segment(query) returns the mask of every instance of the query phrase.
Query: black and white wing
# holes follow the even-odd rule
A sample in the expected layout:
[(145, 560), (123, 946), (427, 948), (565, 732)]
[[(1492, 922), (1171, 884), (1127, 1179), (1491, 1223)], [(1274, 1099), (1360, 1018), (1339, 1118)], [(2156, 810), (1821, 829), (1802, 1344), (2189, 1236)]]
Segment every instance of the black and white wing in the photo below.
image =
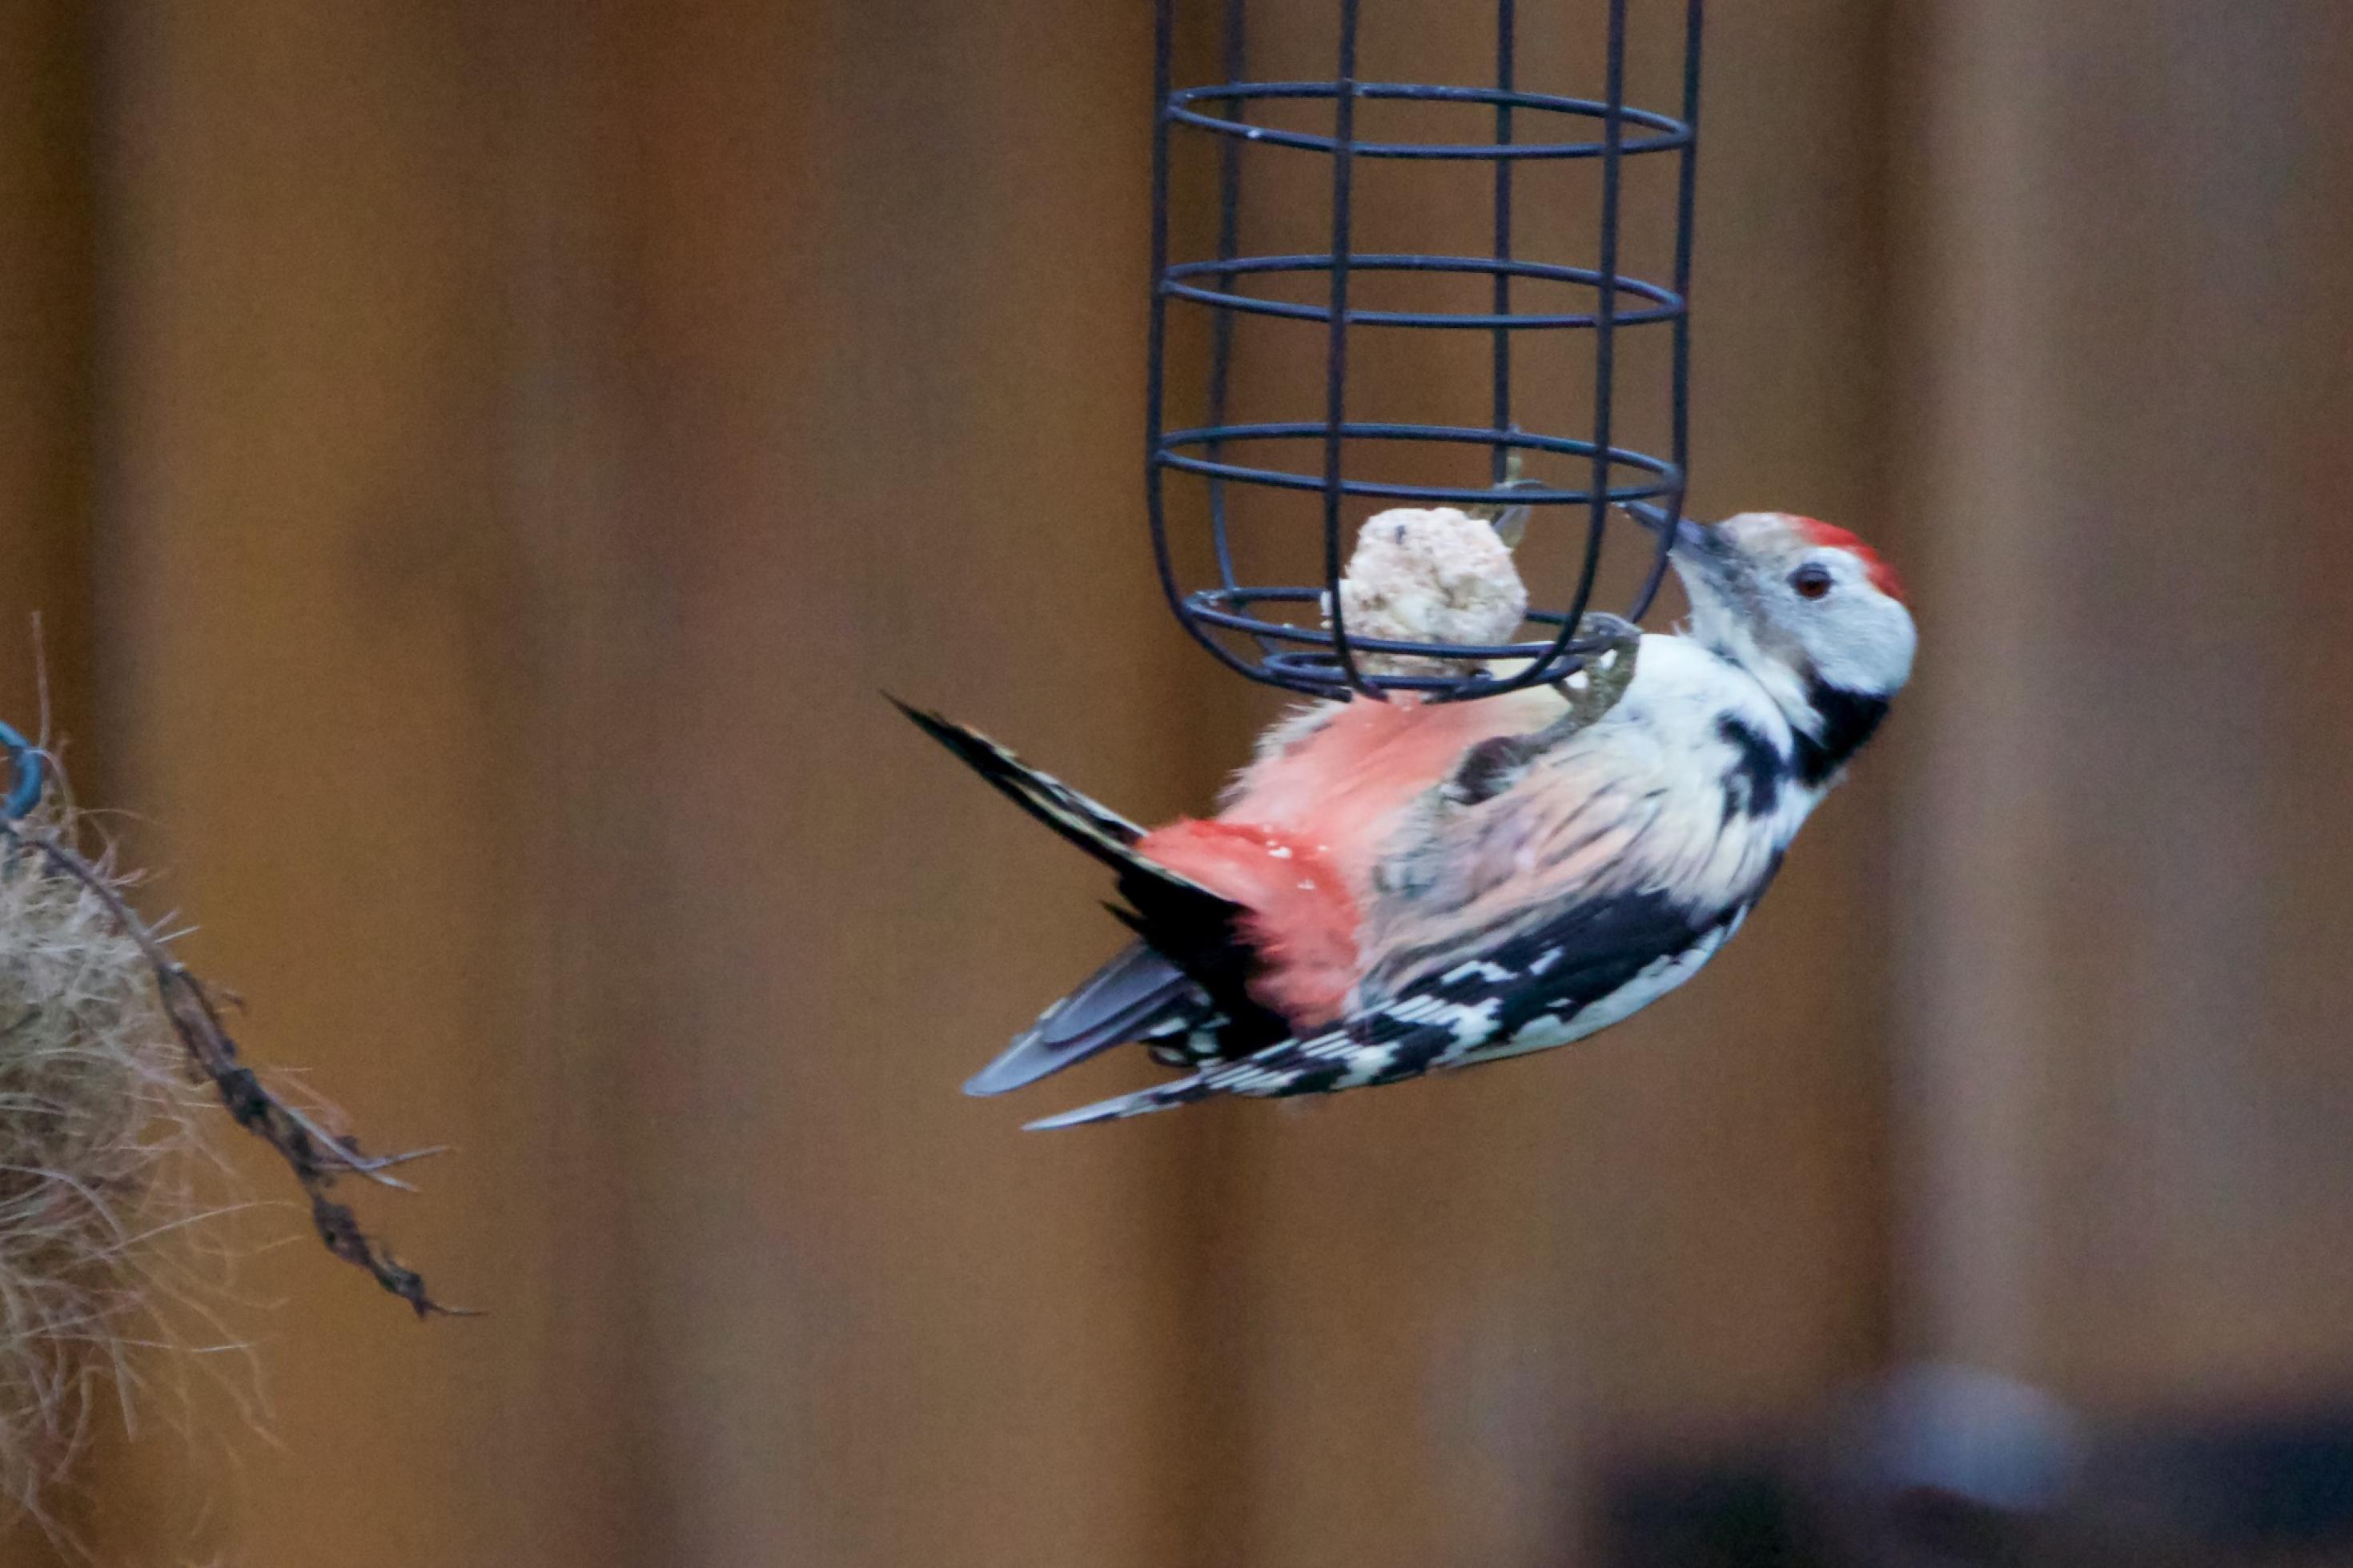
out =
[(1138, 1116), (1222, 1095), (1279, 1098), (1376, 1086), (1567, 1043), (1617, 1022), (1687, 979), (1728, 939), (1745, 913), (1745, 907), (1696, 919), (1662, 894), (1627, 894), (1578, 906), (1358, 1012), (1342, 1026), (1312, 1037), (1287, 1039), (1193, 1076), (1030, 1123), (1042, 1130)]

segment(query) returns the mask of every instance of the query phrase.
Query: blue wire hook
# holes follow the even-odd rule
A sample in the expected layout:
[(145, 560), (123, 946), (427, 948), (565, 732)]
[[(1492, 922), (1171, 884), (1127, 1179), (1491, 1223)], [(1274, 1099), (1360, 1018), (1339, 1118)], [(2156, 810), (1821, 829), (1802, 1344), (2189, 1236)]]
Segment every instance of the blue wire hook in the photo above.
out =
[(5, 750), (13, 775), (12, 785), (4, 802), (0, 802), (0, 817), (12, 824), (23, 818), (37, 805), (44, 789), (45, 774), (40, 752), (18, 731), (4, 722), (0, 722), (0, 749)]

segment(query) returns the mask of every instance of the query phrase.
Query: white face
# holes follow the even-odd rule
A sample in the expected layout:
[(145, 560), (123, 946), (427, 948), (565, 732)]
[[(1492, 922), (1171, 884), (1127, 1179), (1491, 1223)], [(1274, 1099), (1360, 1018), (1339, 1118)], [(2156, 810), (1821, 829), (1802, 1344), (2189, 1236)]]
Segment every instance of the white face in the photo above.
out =
[(1785, 698), (1799, 698), (1816, 680), (1847, 692), (1885, 699), (1902, 688), (1911, 672), (1916, 639), (1914, 623), (1883, 566), (1840, 541), (1852, 537), (1787, 513), (1743, 513), (1710, 528), (1685, 531), (1672, 557), (1693, 605), (1693, 635), (1725, 652)]

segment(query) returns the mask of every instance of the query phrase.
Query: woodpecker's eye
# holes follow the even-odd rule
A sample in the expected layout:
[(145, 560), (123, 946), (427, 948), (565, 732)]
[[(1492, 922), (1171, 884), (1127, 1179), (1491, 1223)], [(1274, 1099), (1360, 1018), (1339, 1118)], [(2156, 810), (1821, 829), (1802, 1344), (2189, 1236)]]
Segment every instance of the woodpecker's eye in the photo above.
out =
[(1817, 563), (1810, 563), (1798, 568), (1790, 577), (1791, 585), (1800, 597), (1810, 600), (1817, 600), (1826, 595), (1832, 588), (1833, 579), (1828, 568)]

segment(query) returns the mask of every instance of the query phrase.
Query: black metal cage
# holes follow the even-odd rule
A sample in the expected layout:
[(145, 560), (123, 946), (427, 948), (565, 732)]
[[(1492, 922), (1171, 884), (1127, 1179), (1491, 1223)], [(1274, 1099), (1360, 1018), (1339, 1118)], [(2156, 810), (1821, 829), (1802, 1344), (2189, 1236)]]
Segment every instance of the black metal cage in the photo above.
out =
[[(1680, 108), (1670, 115), (1626, 103), (1628, 0), (1550, 0), (1593, 15), (1605, 32), (1599, 99), (1531, 90), (1523, 84), (1518, 0), (1495, 0), (1493, 82), (1472, 85), (1359, 79), (1360, 0), (1339, 0), (1330, 79), (1250, 80), (1249, 0), (1223, 0), (1221, 81), (1180, 87), (1176, 73), (1177, 0), (1156, 0), (1156, 112), (1153, 146), (1147, 500), (1160, 574), (1171, 605), (1187, 629), (1229, 668), (1261, 682), (1327, 695), (1415, 689), (1443, 698), (1483, 696), (1564, 678), (1588, 651), (1575, 633), (1589, 606), (1613, 512), (1646, 528), (1647, 566), (1627, 614), (1638, 619), (1657, 592), (1685, 490), (1691, 241), (1703, 0), (1640, 0), (1681, 6)], [(1583, 519), (1581, 569), (1567, 603), (1529, 611), (1548, 637), (1488, 647), (1352, 637), (1339, 595), (1351, 501), (1467, 507), (1495, 502), (1501, 493), (1543, 518)], [(1436, 244), (1412, 253), (1356, 251), (1351, 196), (1360, 160), (1460, 160), (1492, 164), (1492, 247), (1482, 256)], [(1492, 371), (1486, 405), (1449, 423), (1378, 423), (1350, 417), (1348, 375), (1352, 335), (1392, 330), (1483, 333)], [(1329, 160), (1330, 241), (1321, 254), (1244, 254), (1240, 239), (1245, 148), (1264, 146)], [(1326, 368), (1318, 417), (1239, 421), (1230, 416), (1236, 332), (1245, 321), (1268, 319), (1322, 323)], [(1323, 533), (1322, 581), (1268, 584), (1238, 577), (1236, 494), (1254, 489), (1321, 492)], [(1514, 247), (1514, 188), (1524, 164), (1554, 159), (1598, 162), (1600, 185), (1589, 257), (1528, 258)], [(1514, 416), (1514, 340), (1527, 333), (1579, 333), (1590, 369), (1590, 427), (1573, 432), (1526, 429)], [(1672, 275), (1662, 283), (1620, 272), (1622, 176), (1628, 159), (1675, 159)], [(1612, 420), (1620, 399), (1619, 335), (1633, 330), (1669, 332), (1666, 452), (1655, 456), (1623, 446)], [(1212, 258), (1171, 260), (1171, 142), (1191, 136), (1217, 138), (1217, 237)], [(1478, 310), (1412, 310), (1352, 308), (1351, 279), (1371, 273), (1470, 274), (1491, 282)], [(1359, 105), (1394, 100), (1415, 106), (1481, 106), (1493, 112), (1490, 141), (1359, 140)], [(1379, 443), (1436, 444), (1487, 458), (1487, 486), (1396, 483), (1361, 472), (1358, 457)], [(1169, 427), (1171, 310), (1206, 312), (1208, 337), (1205, 416), (1199, 424)], [(1428, 656), (1475, 662), (1467, 676), (1366, 670), (1366, 654)], [(1331, 104), (1328, 133), (1268, 123), (1283, 100)], [(1531, 310), (1533, 285), (1565, 285), (1590, 295), (1588, 309)], [(1329, 279), (1322, 300), (1279, 299), (1267, 281), (1297, 273)], [(1321, 454), (1286, 468), (1240, 461), (1235, 448), (1271, 446)], [(1567, 479), (1505, 485), (1522, 455), (1567, 467)], [(1187, 529), (1207, 537), (1201, 579), (1188, 583), (1177, 552)], [(1180, 488), (1201, 503), (1172, 518)]]

